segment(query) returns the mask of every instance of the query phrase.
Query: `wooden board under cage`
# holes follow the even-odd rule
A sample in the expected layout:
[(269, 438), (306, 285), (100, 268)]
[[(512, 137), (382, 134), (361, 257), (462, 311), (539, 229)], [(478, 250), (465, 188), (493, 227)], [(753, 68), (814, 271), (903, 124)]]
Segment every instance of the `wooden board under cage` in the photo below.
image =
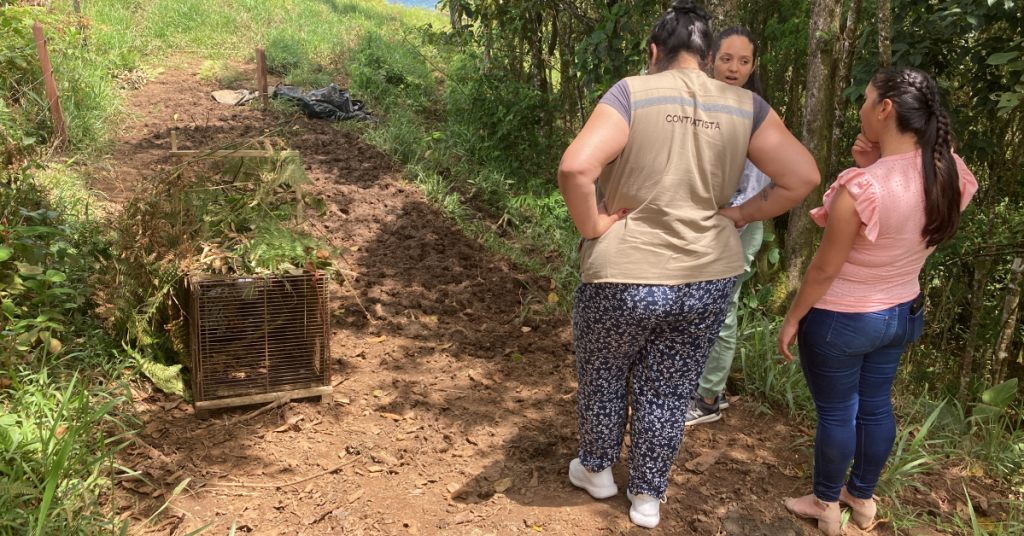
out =
[(311, 391), (326, 397), (331, 392), (327, 279), (326, 273), (302, 273), (295, 275), (265, 276), (214, 276), (206, 274), (193, 274), (188, 279), (192, 360), (192, 387), (198, 415), (208, 409), (273, 400), (293, 394), (297, 396), (311, 396)]

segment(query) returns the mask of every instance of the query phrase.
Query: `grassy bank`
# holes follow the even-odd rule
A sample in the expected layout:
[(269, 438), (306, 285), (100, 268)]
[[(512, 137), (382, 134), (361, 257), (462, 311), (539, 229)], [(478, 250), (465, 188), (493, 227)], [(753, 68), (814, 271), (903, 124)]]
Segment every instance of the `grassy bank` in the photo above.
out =
[(124, 445), (135, 423), (131, 413), (131, 390), (128, 386), (134, 366), (91, 314), (95, 306), (92, 279), (97, 265), (109, 251), (99, 238), (98, 222), (87, 217), (85, 209), (92, 194), (82, 188), (81, 177), (67, 168), (30, 166), (26, 171), (2, 173), (13, 186), (0, 189), (0, 300), (3, 304), (0, 322), (0, 448), (0, 532), (7, 534), (88, 534), (115, 530), (101, 496), (113, 486), (114, 453)]

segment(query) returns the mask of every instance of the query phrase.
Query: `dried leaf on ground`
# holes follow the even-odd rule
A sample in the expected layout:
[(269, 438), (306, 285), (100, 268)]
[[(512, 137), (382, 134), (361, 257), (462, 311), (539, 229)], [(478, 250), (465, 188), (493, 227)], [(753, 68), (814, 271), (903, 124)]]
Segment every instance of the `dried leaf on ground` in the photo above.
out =
[(697, 473), (703, 473), (715, 463), (719, 457), (724, 451), (724, 449), (720, 449), (708, 452), (707, 452), (695, 459), (691, 460), (685, 464), (686, 468)]
[(384, 452), (379, 452), (379, 453), (371, 455), (372, 459), (377, 462), (384, 464), (388, 466), (394, 466), (399, 464), (398, 459)]
[(353, 503), (360, 498), (364, 493), (364, 489), (359, 490), (346, 496), (346, 500), (349, 504)]
[(494, 488), (497, 493), (504, 493), (514, 482), (514, 478), (510, 477), (499, 480), (494, 484)]
[(298, 422), (305, 419), (305, 417), (301, 415), (294, 417), (290, 418), (284, 425), (280, 427), (275, 429), (274, 432), (299, 431), (302, 429), (298, 424)]
[(403, 418), (399, 415), (391, 413), (381, 413), (380, 415), (383, 417), (396, 421), (401, 421)]
[(184, 399), (180, 397), (174, 397), (170, 400), (165, 402), (158, 402), (156, 404), (165, 410), (170, 410), (175, 408), (181, 404)]
[(463, 524), (472, 522), (475, 518), (475, 514), (470, 511), (466, 511), (454, 517), (453, 524)]
[(365, 338), (364, 340), (367, 342), (381, 342), (387, 339), (387, 335), (382, 335), (379, 337), (375, 337)]

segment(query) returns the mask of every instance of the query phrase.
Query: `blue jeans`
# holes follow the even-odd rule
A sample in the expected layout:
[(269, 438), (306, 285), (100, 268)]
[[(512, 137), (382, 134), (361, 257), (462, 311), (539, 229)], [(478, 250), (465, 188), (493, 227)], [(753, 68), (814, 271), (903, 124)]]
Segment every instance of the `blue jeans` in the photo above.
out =
[(801, 366), (815, 404), (818, 416), (814, 455), (814, 495), (825, 502), (837, 501), (852, 460), (853, 465), (846, 483), (848, 491), (857, 498), (870, 499), (891, 451), (896, 435), (896, 425), (891, 402), (891, 389), (904, 348), (920, 336), (923, 326), (923, 311), (910, 315), (911, 301), (881, 311), (866, 313), (844, 313), (814, 308), (800, 321), (798, 338)]

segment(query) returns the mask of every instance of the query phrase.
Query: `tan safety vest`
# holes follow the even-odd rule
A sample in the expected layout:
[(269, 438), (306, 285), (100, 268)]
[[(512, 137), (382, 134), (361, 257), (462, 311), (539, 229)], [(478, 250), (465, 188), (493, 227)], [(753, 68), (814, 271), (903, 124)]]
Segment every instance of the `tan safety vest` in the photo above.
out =
[(614, 224), (601, 238), (586, 240), (581, 249), (583, 281), (589, 283), (627, 283), (672, 285), (731, 277), (744, 272), (740, 238), (731, 221), (715, 214), (718, 208), (727, 204), (737, 189), (744, 168), (753, 122), (754, 110), (752, 93), (711, 79), (698, 69), (680, 68), (653, 75), (627, 78), (632, 100), (629, 139), (618, 158), (605, 167), (598, 180), (598, 198), (604, 200), (609, 214), (628, 209), (628, 215)]

